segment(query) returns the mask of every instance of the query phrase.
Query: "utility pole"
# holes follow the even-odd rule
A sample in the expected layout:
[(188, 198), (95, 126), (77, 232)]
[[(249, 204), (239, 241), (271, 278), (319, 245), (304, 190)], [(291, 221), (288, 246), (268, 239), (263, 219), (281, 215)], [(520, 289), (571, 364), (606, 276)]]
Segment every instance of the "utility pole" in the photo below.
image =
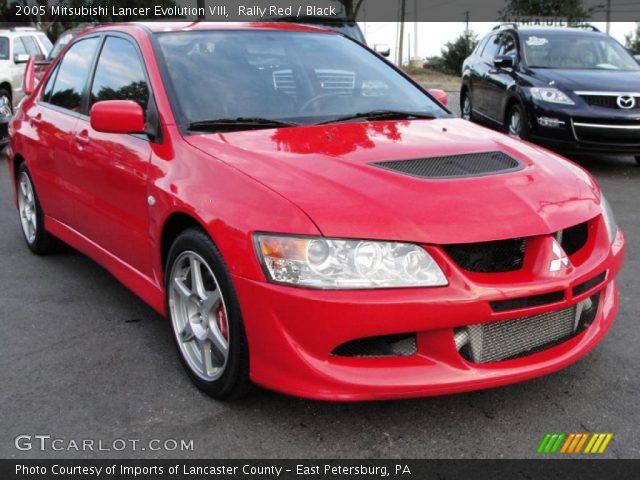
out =
[(469, 56), (470, 52), (469, 51), (469, 19), (470, 13), (468, 9), (466, 12), (465, 10), (465, 25), (466, 23), (465, 30), (465, 42), (466, 56)]
[(398, 66), (402, 67), (403, 63), (403, 59), (404, 33), (404, 22), (406, 11), (406, 0), (401, 0), (400, 7), (400, 31), (399, 36), (398, 59)]
[(413, 46), (414, 53), (414, 57), (418, 57), (418, 0), (414, 0), (414, 8), (413, 6), (414, 14), (414, 48)]
[(610, 33), (610, 29), (611, 9), (611, 0), (607, 0), (606, 7), (606, 33), (608, 34)]
[(205, 0), (199, 0), (197, 1), (198, 15), (198, 20), (205, 20), (205, 16), (203, 16), (200, 12), (204, 11), (205, 7)]

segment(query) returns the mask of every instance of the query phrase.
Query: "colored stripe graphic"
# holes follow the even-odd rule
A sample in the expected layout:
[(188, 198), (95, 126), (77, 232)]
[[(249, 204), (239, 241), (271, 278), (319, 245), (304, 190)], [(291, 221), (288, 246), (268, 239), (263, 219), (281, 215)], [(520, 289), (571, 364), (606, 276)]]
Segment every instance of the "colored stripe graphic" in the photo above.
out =
[(612, 433), (567, 433), (550, 432), (544, 436), (537, 449), (537, 453), (542, 454), (553, 454), (557, 453), (566, 454), (600, 454), (604, 453), (613, 436)]

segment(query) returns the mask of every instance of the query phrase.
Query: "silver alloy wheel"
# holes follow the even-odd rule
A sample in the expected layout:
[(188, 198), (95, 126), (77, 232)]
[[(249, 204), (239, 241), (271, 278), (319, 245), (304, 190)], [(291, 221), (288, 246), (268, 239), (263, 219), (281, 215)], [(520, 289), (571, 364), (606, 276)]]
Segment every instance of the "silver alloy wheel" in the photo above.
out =
[(462, 112), (462, 118), (466, 120), (470, 120), (471, 118), (471, 102), (469, 98), (468, 94), (466, 94), (463, 99)]
[(511, 113), (509, 120), (508, 134), (516, 138), (520, 138), (521, 124), (522, 120), (520, 110), (514, 109)]
[(216, 381), (224, 372), (228, 361), (229, 351), (229, 334), (227, 310), (217, 281), (210, 267), (202, 257), (193, 251), (185, 251), (179, 255), (172, 267), (169, 288), (169, 307), (175, 335), (182, 354), (192, 372), (205, 381)]
[(0, 117), (8, 117), (12, 116), (12, 110), (10, 98), (6, 95), (2, 95), (1, 97), (0, 95)]
[(26, 172), (22, 171), (19, 176), (18, 187), (18, 204), (21, 223), (24, 235), (27, 241), (31, 245), (35, 241), (37, 232), (37, 209), (33, 187), (30, 179)]

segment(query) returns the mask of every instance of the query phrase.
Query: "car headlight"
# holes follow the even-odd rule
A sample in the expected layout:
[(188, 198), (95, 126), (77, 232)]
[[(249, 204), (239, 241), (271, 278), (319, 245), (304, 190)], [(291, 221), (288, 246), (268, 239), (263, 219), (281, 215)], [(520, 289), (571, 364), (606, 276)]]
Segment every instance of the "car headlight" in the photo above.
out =
[(348, 240), (319, 237), (299, 237), (256, 234), (255, 243), (258, 256), (268, 279), (273, 282), (319, 289), (364, 289), (410, 287), (426, 287), (443, 286), (448, 284), (446, 277), (434, 260), (424, 249), (415, 244), (361, 240)]
[(613, 212), (610, 205), (604, 196), (605, 195), (601, 195), (601, 206), (603, 218), (605, 223), (610, 241), (612, 244), (615, 240), (617, 235), (617, 226)]
[(552, 103), (570, 105), (575, 105), (574, 101), (570, 98), (563, 92), (555, 88), (543, 88), (533, 87), (529, 89), (531, 94), (534, 99), (545, 102)]

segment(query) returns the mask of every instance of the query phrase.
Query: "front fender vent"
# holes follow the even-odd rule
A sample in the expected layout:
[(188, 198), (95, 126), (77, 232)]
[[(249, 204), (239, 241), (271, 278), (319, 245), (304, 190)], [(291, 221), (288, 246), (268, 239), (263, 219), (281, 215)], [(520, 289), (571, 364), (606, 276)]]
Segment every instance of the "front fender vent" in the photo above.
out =
[(429, 179), (442, 179), (475, 177), (500, 174), (520, 170), (525, 167), (518, 160), (500, 151), (491, 151), (474, 153), (422, 158), (416, 159), (375, 162), (371, 165), (415, 177)]

